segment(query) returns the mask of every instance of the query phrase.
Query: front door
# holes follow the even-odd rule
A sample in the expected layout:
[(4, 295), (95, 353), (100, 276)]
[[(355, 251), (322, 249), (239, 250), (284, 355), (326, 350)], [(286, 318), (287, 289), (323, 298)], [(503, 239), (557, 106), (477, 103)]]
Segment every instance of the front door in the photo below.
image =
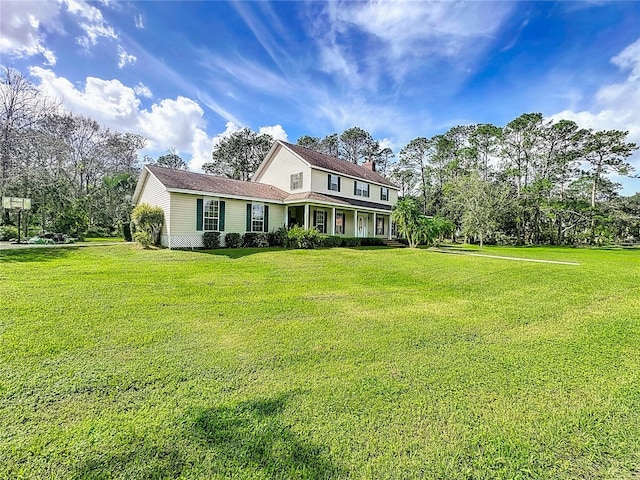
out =
[(358, 213), (357, 224), (357, 236), (360, 237), (367, 237), (368, 235), (368, 214), (366, 214)]

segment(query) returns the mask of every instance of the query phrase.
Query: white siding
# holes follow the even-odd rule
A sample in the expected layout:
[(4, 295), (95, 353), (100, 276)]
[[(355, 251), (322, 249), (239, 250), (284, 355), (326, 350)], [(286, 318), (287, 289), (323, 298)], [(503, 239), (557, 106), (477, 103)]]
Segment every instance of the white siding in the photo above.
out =
[[(256, 181), (272, 185), (281, 189), (289, 193), (307, 192), (311, 191), (311, 168), (305, 163), (287, 149), (279, 146), (270, 161), (261, 175)], [(303, 184), (301, 189), (291, 190), (291, 175), (299, 172), (303, 172)]]
[(164, 223), (161, 232), (161, 243), (164, 247), (169, 245), (165, 243), (170, 229), (171, 222), (170, 205), (170, 195), (162, 183), (150, 173), (149, 173), (141, 190), (140, 198), (138, 200), (138, 204), (147, 203), (153, 206), (157, 206), (162, 208), (164, 212)]
[(393, 187), (389, 187), (389, 200), (386, 201), (380, 200), (380, 185), (367, 182), (363, 180), (362, 181), (369, 184), (369, 197), (356, 196), (354, 193), (354, 179), (340, 175), (340, 192), (334, 191), (328, 189), (328, 172), (313, 169), (311, 174), (312, 180), (311, 188), (314, 192), (338, 196), (346, 198), (363, 200), (393, 206), (397, 201), (397, 191)]

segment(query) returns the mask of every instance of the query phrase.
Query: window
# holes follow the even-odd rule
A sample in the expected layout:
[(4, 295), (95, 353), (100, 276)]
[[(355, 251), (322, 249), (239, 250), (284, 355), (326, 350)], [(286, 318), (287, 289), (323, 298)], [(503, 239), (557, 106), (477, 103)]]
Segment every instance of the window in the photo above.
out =
[(345, 232), (345, 214), (342, 212), (338, 212), (336, 213), (335, 226), (335, 233), (338, 234), (344, 234)]
[(384, 201), (388, 201), (389, 199), (389, 189), (385, 187), (381, 187), (380, 192), (380, 199)]
[(325, 211), (321, 210), (316, 210), (314, 213), (314, 226), (318, 231), (320, 233), (326, 233), (325, 215)]
[(300, 173), (293, 174), (291, 175), (290, 180), (290, 186), (291, 190), (300, 189), (302, 188), (303, 184), (303, 172), (298, 172)]
[(328, 190), (332, 191), (336, 191), (339, 192), (340, 190), (340, 177), (337, 175), (332, 174), (328, 174)]
[(251, 232), (264, 232), (264, 204), (252, 204), (251, 211)]
[(385, 222), (383, 217), (376, 217), (376, 235), (384, 235), (384, 226)]
[(205, 199), (204, 202), (203, 215), (204, 231), (219, 231), (219, 220), (220, 214), (219, 201), (211, 199)]
[(354, 195), (358, 196), (369, 197), (369, 186), (366, 182), (355, 181), (354, 184)]

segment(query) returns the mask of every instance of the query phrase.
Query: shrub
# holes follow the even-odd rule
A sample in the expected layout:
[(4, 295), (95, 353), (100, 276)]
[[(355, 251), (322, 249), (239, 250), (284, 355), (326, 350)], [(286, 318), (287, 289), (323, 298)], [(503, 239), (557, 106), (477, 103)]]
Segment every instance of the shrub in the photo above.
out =
[(321, 247), (332, 248), (341, 246), (342, 242), (342, 241), (341, 237), (337, 236), (326, 236), (321, 238)]
[(305, 229), (299, 226), (295, 226), (287, 231), (287, 247), (299, 249), (312, 249), (317, 247), (320, 245), (321, 239), (317, 230), (315, 229)]
[(287, 242), (287, 231), (286, 227), (282, 226), (277, 229), (277, 230), (267, 233), (267, 240), (270, 247), (282, 247), (286, 246)]
[(134, 241), (141, 247), (146, 249), (153, 244), (153, 240), (151, 235), (152, 234), (145, 230), (137, 230), (134, 235)]
[(239, 248), (242, 242), (242, 238), (241, 234), (237, 233), (233, 232), (235, 233), (229, 233), (225, 235), (225, 246), (229, 248)]
[(0, 241), (7, 241), (11, 239), (18, 238), (18, 231), (17, 227), (9, 225), (3, 225), (5, 226), (0, 226)]
[[(131, 215), (131, 220), (137, 230), (146, 231), (150, 235), (152, 244), (156, 244), (158, 242), (161, 229), (164, 222), (164, 210), (160, 207), (154, 207), (147, 203), (143, 203), (134, 208)], [(134, 241), (136, 237), (134, 233)]]
[(359, 239), (361, 240), (360, 246), (383, 246), (384, 244), (383, 239), (376, 237), (365, 237), (367, 238), (363, 238)]
[(243, 235), (242, 242), (242, 246), (252, 248), (261, 247), (265, 247), (269, 246), (269, 245), (266, 233), (257, 232), (259, 233), (253, 232), (248, 232)]
[(361, 238), (355, 237), (345, 237), (340, 240), (342, 240), (341, 245), (343, 247), (357, 247), (361, 245)]
[(215, 249), (220, 247), (220, 232), (203, 232), (203, 244), (205, 249)]

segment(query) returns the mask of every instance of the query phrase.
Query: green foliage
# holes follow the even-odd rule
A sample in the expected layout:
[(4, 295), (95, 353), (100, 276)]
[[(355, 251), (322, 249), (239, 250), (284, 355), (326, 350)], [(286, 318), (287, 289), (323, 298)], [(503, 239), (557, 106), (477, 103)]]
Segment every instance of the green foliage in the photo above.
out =
[(267, 238), (269, 247), (285, 247), (287, 243), (287, 228), (284, 226), (280, 226), (277, 230), (267, 233)]
[(341, 246), (346, 248), (350, 248), (357, 247), (361, 245), (361, 238), (357, 237), (342, 237), (341, 240)]
[(321, 238), (321, 242), (320, 246), (327, 248), (329, 248), (340, 247), (342, 243), (342, 238), (338, 236), (322, 236)]
[(321, 241), (320, 235), (315, 228), (308, 229), (298, 226), (294, 226), (288, 230), (287, 239), (287, 247), (297, 249), (313, 249), (321, 245)]
[(154, 243), (152, 235), (149, 231), (145, 230), (137, 230), (133, 236), (133, 240), (141, 247), (146, 249), (153, 245)]
[(203, 232), (203, 244), (205, 249), (216, 249), (220, 247), (220, 232)]
[(238, 233), (232, 232), (231, 233), (227, 233), (224, 238), (225, 238), (225, 246), (228, 248), (238, 248), (241, 246), (242, 242), (242, 235)]
[(144, 231), (148, 233), (151, 239), (151, 244), (157, 244), (159, 240), (159, 236), (164, 222), (164, 210), (160, 207), (154, 207), (147, 203), (143, 203), (134, 208), (131, 214), (131, 222), (136, 226), (136, 231), (133, 238), (136, 240), (138, 231)]
[(4, 226), (0, 226), (0, 241), (7, 241), (11, 239), (17, 239), (18, 237), (18, 229), (16, 226), (8, 225), (2, 225)]
[(241, 180), (250, 180), (269, 150), (274, 140), (269, 134), (259, 134), (247, 128), (244, 128), (222, 139), (214, 148), (212, 155), (212, 162), (205, 163), (202, 167), (204, 172), (229, 178)]
[(383, 240), (382, 238), (374, 237), (363, 237), (365, 238), (361, 238), (360, 246), (383, 246), (384, 244)]
[(248, 232), (243, 235), (242, 242), (243, 247), (255, 248), (268, 247), (269, 245), (267, 234), (260, 232)]
[(357, 479), (633, 479), (640, 451), (638, 394), (640, 329), (640, 256), (637, 251), (563, 248), (485, 248), (492, 255), (578, 262), (579, 266), (526, 262), (407, 249), (278, 251), (243, 249), (200, 254), (168, 250), (149, 251), (123, 245), (106, 247), (17, 249), (0, 252), (2, 284), (0, 362), (0, 479), (166, 478)]

